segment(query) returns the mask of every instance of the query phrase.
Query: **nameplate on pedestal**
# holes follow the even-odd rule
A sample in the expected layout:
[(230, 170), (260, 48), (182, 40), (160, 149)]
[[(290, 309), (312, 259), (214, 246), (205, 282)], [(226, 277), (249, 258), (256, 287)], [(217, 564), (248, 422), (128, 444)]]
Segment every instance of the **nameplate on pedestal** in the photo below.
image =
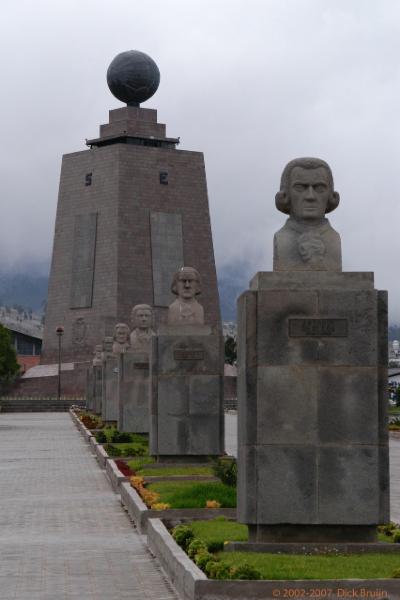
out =
[(289, 320), (289, 337), (348, 337), (348, 324), (347, 319), (331, 318), (294, 318)]
[(204, 349), (182, 348), (175, 348), (173, 354), (174, 360), (178, 361), (187, 360), (204, 360)]

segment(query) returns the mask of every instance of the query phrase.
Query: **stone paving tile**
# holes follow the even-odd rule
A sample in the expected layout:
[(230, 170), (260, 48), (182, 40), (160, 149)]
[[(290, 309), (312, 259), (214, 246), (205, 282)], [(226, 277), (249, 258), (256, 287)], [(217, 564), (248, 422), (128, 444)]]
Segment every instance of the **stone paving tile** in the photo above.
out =
[(66, 413), (4, 413), (0, 417), (0, 600), (141, 600), (176, 600), (177, 596), (130, 521), (91, 452)]

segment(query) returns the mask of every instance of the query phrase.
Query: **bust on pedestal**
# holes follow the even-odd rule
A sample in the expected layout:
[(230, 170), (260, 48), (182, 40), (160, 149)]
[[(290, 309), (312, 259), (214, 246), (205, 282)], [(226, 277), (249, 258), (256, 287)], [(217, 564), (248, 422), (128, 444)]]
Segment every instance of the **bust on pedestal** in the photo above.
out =
[(103, 369), (103, 348), (102, 344), (95, 345), (95, 355), (92, 363), (93, 369), (93, 377), (94, 381), (93, 388), (93, 403), (92, 410), (97, 414), (101, 414), (102, 410), (102, 381), (103, 377), (102, 373)]
[(274, 272), (258, 273), (251, 282), (250, 289), (239, 297), (238, 350), (238, 469), (238, 520), (249, 525), (249, 543), (301, 542), (314, 544), (370, 542), (376, 539), (376, 525), (389, 520), (388, 446), (386, 409), (387, 355), (387, 294), (374, 289), (372, 273), (342, 272), (340, 238), (324, 216), (339, 204), (339, 195), (334, 191), (332, 173), (327, 163), (318, 159), (303, 158), (292, 161), (285, 167), (276, 201), (277, 208), (290, 216), (285, 225), (274, 237)]
[(149, 433), (149, 354), (151, 350), (151, 340), (154, 335), (153, 328), (153, 312), (151, 306), (144, 304), (140, 304), (133, 307), (131, 320), (133, 328), (130, 338), (130, 345), (126, 353), (120, 353), (118, 390), (119, 402), (119, 411), (118, 426), (120, 431), (140, 433)]
[(178, 298), (169, 306), (168, 317), (168, 325), (159, 327), (156, 336), (153, 340), (153, 350), (151, 356), (151, 376), (152, 382), (150, 440), (150, 453), (162, 460), (201, 460), (210, 455), (220, 455), (224, 450), (223, 403), (222, 373), (223, 369), (222, 339), (219, 332), (204, 324), (204, 310), (195, 297), (201, 293), (201, 281), (199, 273), (192, 267), (183, 267), (174, 275), (171, 290)]

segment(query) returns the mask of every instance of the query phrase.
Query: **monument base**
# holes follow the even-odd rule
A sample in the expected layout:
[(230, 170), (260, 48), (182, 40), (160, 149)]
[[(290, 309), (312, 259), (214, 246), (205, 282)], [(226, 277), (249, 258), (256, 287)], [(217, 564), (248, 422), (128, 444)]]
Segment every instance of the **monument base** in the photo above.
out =
[(156, 463), (165, 463), (171, 466), (178, 465), (176, 466), (183, 465), (189, 466), (191, 465), (200, 466), (198, 465), (210, 466), (210, 455), (159, 455), (155, 457), (156, 459)]
[(377, 533), (376, 526), (372, 525), (306, 525), (302, 524), (252, 525), (248, 525), (250, 543), (278, 543), (282, 542), (299, 543), (320, 543), (324, 544), (329, 543), (368, 543), (377, 541)]

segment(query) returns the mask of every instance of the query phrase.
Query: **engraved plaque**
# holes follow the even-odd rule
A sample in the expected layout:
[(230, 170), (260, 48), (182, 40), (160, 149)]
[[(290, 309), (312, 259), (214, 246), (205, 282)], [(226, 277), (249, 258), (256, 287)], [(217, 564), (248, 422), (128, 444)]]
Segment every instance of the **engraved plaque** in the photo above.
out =
[(149, 363), (147, 362), (134, 362), (133, 365), (134, 369), (148, 369), (149, 367)]
[(289, 319), (289, 337), (348, 337), (348, 324), (347, 319), (331, 318), (296, 318), (292, 319)]
[(175, 360), (179, 361), (182, 360), (204, 360), (204, 351), (201, 349), (196, 349), (184, 348), (186, 349), (180, 348), (182, 349), (175, 349), (173, 355)]
[(152, 266), (153, 278), (154, 300), (155, 306), (168, 306), (175, 299), (170, 290), (171, 283), (174, 273), (184, 265), (183, 252), (182, 221), (182, 214), (157, 212), (152, 212), (150, 216), (151, 233)]
[(76, 215), (75, 220), (75, 224), (73, 246), (72, 269), (71, 293), (70, 304), (70, 308), (87, 308), (92, 306), (94, 267), (96, 242), (97, 220), (97, 213), (89, 213), (91, 214)]

